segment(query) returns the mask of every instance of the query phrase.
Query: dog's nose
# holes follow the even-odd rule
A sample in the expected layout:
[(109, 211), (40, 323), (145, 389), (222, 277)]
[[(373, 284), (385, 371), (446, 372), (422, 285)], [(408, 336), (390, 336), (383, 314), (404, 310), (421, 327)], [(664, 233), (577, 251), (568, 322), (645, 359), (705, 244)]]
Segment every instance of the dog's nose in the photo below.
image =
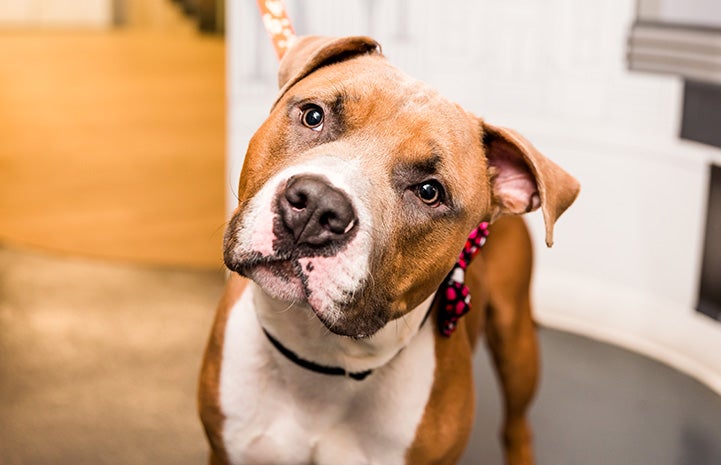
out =
[(316, 247), (343, 241), (354, 227), (357, 222), (355, 211), (349, 199), (343, 192), (329, 184), (324, 178), (313, 175), (299, 175), (291, 177), (287, 182), (285, 189), (279, 196), (278, 204), (280, 217), (287, 228), (292, 234), (297, 244), (306, 244)]

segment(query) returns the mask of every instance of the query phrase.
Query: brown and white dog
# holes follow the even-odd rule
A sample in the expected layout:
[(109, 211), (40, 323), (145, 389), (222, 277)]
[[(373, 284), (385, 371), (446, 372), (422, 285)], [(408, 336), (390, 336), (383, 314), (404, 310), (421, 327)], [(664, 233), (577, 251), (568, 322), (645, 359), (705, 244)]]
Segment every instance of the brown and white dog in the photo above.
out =
[[(238, 207), (225, 234), (224, 261), (232, 273), (212, 330), (200, 378), (200, 414), (211, 444), (211, 464), (335, 465), (368, 464), (393, 465), (456, 464), (470, 435), (473, 411), (472, 352), (480, 333), (485, 332), (506, 402), (503, 440), (508, 464), (532, 464), (531, 434), (525, 416), (535, 388), (538, 371), (537, 346), (529, 299), (532, 253), (527, 227), (518, 215), (541, 207), (546, 225), (546, 242), (551, 245), (554, 222), (575, 199), (579, 184), (517, 133), (486, 123), (389, 64), (375, 41), (366, 37), (341, 38), (303, 37), (285, 55), (279, 71), (280, 93), (269, 116), (250, 141), (240, 179)], [(483, 221), (494, 222), (488, 242), (465, 276), (473, 298), (473, 310), (459, 321), (456, 333), (442, 337), (435, 322), (434, 294), (455, 263), (470, 231)]]

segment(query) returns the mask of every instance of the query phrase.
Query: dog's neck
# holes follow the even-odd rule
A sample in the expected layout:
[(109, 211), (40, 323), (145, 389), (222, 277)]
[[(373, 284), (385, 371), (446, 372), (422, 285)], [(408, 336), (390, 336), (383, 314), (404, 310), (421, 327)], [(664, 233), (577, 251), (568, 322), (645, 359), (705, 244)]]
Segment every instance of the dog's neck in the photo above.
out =
[(417, 307), (402, 317), (391, 321), (370, 338), (358, 339), (337, 335), (327, 329), (308, 306), (302, 303), (292, 304), (271, 298), (254, 283), (250, 281), (248, 291), (251, 292), (259, 322), (262, 328), (289, 350), (302, 359), (326, 366), (339, 367), (349, 372), (360, 372), (376, 369), (386, 364), (399, 352), (410, 343), (421, 327), (435, 294), (433, 294)]

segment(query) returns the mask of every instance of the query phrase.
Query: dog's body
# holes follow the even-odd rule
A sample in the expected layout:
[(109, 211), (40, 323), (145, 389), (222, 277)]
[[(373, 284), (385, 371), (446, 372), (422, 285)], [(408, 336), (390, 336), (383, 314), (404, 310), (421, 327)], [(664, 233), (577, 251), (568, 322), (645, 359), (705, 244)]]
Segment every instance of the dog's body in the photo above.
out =
[(281, 92), (270, 116), (251, 141), (241, 176), (238, 208), (226, 232), (225, 259), (228, 268), (252, 279), (231, 276), (212, 331), (200, 380), (200, 411), (211, 445), (212, 464), (383, 464), (452, 464), (458, 461), (468, 438), (473, 416), (472, 353), (480, 332), (485, 331), (502, 387), (506, 414), (503, 436), (509, 464), (532, 464), (530, 433), (524, 414), (535, 390), (538, 367), (536, 342), (530, 307), (531, 245), (523, 220), (510, 216), (495, 221), (481, 256), (472, 262), (464, 277), (473, 297), (473, 310), (460, 320), (454, 334), (446, 338), (437, 330), (434, 294), (455, 262), (469, 232), (481, 222), (543, 208), (549, 244), (555, 219), (572, 203), (579, 189), (575, 181), (514, 132), (486, 124), (388, 64), (371, 38), (303, 38), (285, 56), (279, 75)]

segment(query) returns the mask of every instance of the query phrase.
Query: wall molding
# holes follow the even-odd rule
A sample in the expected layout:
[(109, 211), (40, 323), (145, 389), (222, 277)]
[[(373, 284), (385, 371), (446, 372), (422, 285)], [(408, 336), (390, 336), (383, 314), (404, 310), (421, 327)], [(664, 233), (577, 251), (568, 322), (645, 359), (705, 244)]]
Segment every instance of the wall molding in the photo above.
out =
[[(721, 351), (721, 325), (707, 317), (699, 314), (691, 305), (661, 300), (633, 289), (629, 289), (561, 271), (545, 269), (536, 273), (534, 287), (535, 317), (540, 325), (581, 335), (635, 352), (663, 363), (701, 382), (721, 396), (721, 360), (718, 356)], [(689, 334), (693, 334), (693, 340), (689, 340)]]
[(630, 70), (678, 75), (688, 79), (712, 83), (721, 84), (721, 29), (699, 26), (693, 26), (643, 21), (637, 21), (632, 27), (629, 39), (628, 50), (628, 62)]

